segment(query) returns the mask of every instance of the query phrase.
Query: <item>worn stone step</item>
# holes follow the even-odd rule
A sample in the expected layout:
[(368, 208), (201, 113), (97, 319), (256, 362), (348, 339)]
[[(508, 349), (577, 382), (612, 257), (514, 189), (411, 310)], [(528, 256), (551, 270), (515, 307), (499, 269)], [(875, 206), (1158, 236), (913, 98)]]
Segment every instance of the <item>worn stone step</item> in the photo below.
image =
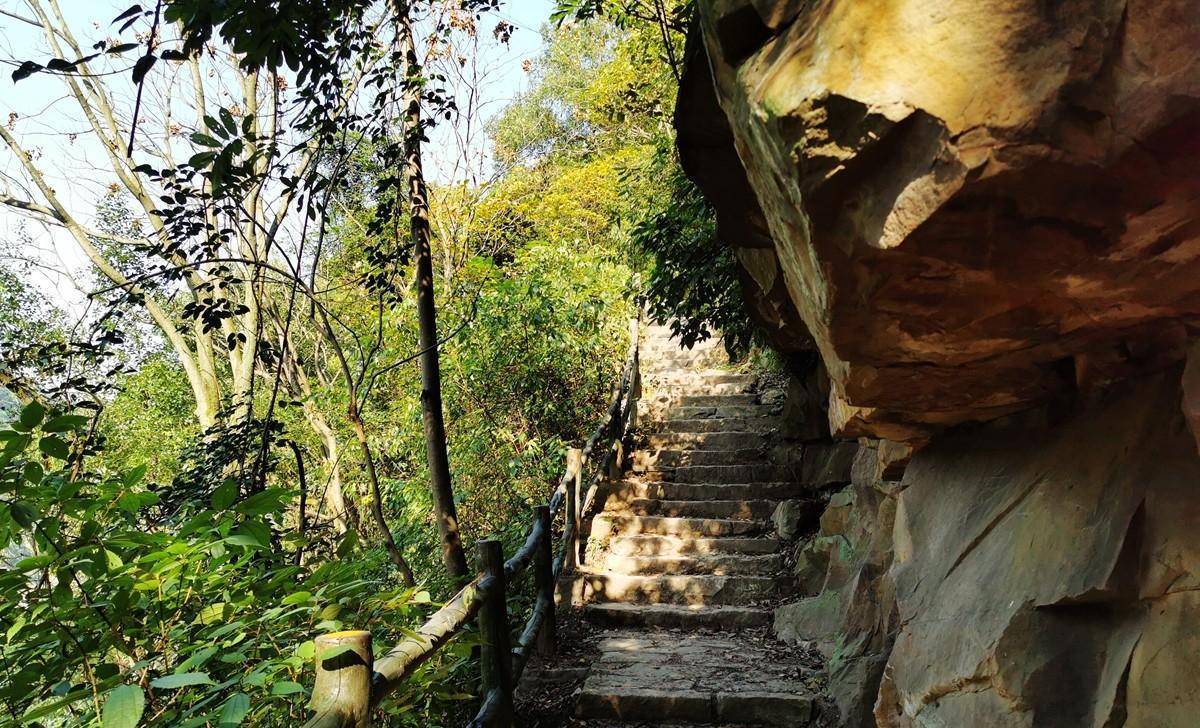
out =
[[(766, 482), (786, 482), (799, 481), (800, 470), (787, 465), (767, 464), (740, 464), (738, 465), (696, 465), (682, 466), (667, 470), (657, 471), (662, 473), (662, 480), (683, 483), (743, 483)], [(656, 471), (647, 471), (647, 477), (653, 476)]]
[(803, 484), (792, 482), (773, 482), (726, 484), (716, 483), (680, 483), (647, 479), (628, 479), (613, 484), (610, 499), (614, 503), (627, 502), (638, 499), (689, 500), (746, 500), (750, 499), (777, 501), (812, 495)]
[(696, 554), (765, 554), (774, 553), (779, 550), (781, 542), (772, 537), (684, 538), (673, 536), (649, 535), (634, 535), (613, 537), (608, 545), (609, 553), (630, 556), (643, 555), (673, 556)]
[(650, 429), (656, 433), (670, 433), (693, 434), (719, 432), (746, 432), (769, 433), (775, 431), (779, 425), (778, 417), (740, 417), (738, 418), (724, 418), (665, 420), (650, 424)]
[(808, 678), (812, 673), (797, 661), (778, 654), (735, 633), (696, 635), (682, 635), (672, 632), (646, 632), (612, 636), (599, 642), (600, 654), (582, 688), (576, 710), (580, 717), (596, 719), (643, 720), (658, 725), (676, 719), (708, 724), (731, 723), (752, 725), (801, 727), (813, 720), (815, 707)]
[(717, 465), (759, 463), (763, 462), (765, 453), (763, 448), (745, 448), (724, 450), (716, 449), (702, 450), (680, 449), (665, 449), (638, 450), (634, 453), (632, 465), (635, 471), (656, 467), (673, 467), (697, 465)]
[(744, 606), (774, 597), (786, 579), (774, 576), (711, 575), (629, 575), (604, 572), (579, 574), (573, 579), (572, 595), (573, 603), (610, 602), (653, 604), (724, 605)]
[(739, 394), (719, 394), (715, 395), (705, 394), (687, 394), (679, 396), (677, 403), (679, 407), (723, 407), (759, 405), (758, 396), (752, 393), (743, 393)]
[[(740, 431), (728, 427), (723, 430), (712, 430), (699, 432), (683, 431), (653, 432), (646, 437), (647, 446), (654, 449), (665, 448), (688, 448), (695, 451), (706, 450), (734, 450), (766, 447), (770, 440), (770, 432)], [(729, 421), (718, 421), (727, 424)]]
[(678, 517), (694, 519), (721, 519), (766, 521), (770, 519), (777, 505), (775, 501), (759, 500), (670, 500), (644, 498), (615, 503), (605, 512), (610, 515), (655, 516)]
[(758, 576), (777, 575), (783, 567), (783, 554), (748, 555), (744, 554), (698, 554), (679, 556), (622, 556), (609, 553), (597, 566), (604, 571), (617, 574), (632, 575), (735, 575)]
[(722, 419), (764, 417), (777, 416), (782, 410), (781, 406), (757, 403), (750, 404), (719, 406), (673, 406), (664, 410), (665, 418), (686, 420), (695, 419)]
[(711, 339), (704, 342), (696, 342), (690, 349), (682, 347), (678, 341), (644, 343), (640, 348), (640, 355), (643, 360), (651, 360), (666, 355), (689, 354), (706, 354), (715, 353), (723, 356), (727, 355), (722, 344)]
[[(813, 701), (811, 695), (782, 692), (752, 693), (743, 691), (715, 694), (682, 688), (665, 689), (622, 685), (610, 687), (599, 682), (589, 686), (586, 680), (577, 705), (578, 715), (583, 718), (640, 721), (651, 721), (653, 725), (662, 725), (661, 720), (679, 720), (710, 726), (721, 723), (792, 728), (800, 728), (812, 721)], [(639, 728), (645, 724), (635, 723)]]
[(643, 399), (647, 401), (653, 401), (663, 396), (673, 401), (684, 395), (728, 395), (750, 393), (755, 389), (755, 382), (708, 382), (703, 380), (687, 382), (679, 381), (664, 384), (652, 382), (643, 384)]
[(772, 610), (760, 608), (733, 606), (687, 606), (663, 604), (647, 605), (616, 603), (592, 603), (584, 606), (584, 615), (591, 621), (607, 627), (634, 627), (726, 631), (761, 627), (771, 624)]
[(652, 384), (661, 385), (702, 383), (705, 384), (737, 384), (747, 386), (755, 384), (758, 378), (756, 375), (716, 368), (707, 369), (677, 370), (660, 372), (645, 376)]
[(674, 353), (669, 354), (665, 353), (656, 354), (653, 358), (642, 359), (641, 368), (643, 372), (651, 373), (681, 370), (679, 369), (690, 370), (719, 365), (725, 363), (726, 357), (725, 352), (709, 351), (702, 352)]
[(610, 515), (602, 513), (592, 520), (591, 539), (602, 539), (609, 536), (660, 535), (686, 537), (720, 537), (754, 535), (770, 532), (773, 528), (768, 521), (722, 519), (718, 518), (689, 518), (660, 516)]

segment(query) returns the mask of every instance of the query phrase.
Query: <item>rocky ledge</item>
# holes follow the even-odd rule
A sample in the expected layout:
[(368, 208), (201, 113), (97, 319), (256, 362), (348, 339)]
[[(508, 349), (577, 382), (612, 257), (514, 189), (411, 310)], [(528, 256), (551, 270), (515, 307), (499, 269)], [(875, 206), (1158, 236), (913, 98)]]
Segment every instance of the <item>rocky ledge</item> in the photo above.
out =
[(1200, 310), (1200, 45), (1200, 5), (1194, 0), (886, 0), (878, 3), (817, 0), (713, 0), (699, 3), (703, 32), (693, 45), (676, 119), (685, 166), (718, 208), (721, 235), (737, 248), (754, 311), (785, 350), (815, 346), (828, 372), (833, 432), (919, 442), (946, 425), (990, 419), (1165, 367), (1183, 358)]

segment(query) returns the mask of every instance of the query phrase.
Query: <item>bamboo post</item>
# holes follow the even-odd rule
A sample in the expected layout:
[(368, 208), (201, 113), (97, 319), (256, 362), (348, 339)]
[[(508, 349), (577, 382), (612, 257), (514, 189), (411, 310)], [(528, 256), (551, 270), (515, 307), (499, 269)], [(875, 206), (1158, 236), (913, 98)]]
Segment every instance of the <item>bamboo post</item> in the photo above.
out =
[(551, 521), (549, 507), (545, 505), (535, 506), (535, 515), (542, 532), (542, 537), (536, 550), (534, 564), (537, 599), (544, 604), (545, 613), (538, 637), (537, 644), (539, 653), (545, 658), (555, 654), (557, 641), (553, 570), (553, 558), (551, 540)]
[(488, 539), (478, 542), (478, 560), (485, 577), (490, 583), (484, 596), (479, 618), (481, 641), (481, 676), (483, 700), (487, 700), (494, 690), (498, 697), (498, 712), (492, 725), (501, 726), (511, 726), (513, 713), (512, 696), (512, 663), (506, 601), (506, 588), (502, 544), (497, 540)]
[(344, 728), (370, 728), (370, 690), (373, 667), (371, 636), (368, 631), (343, 631), (320, 636), (315, 641), (316, 678), (310, 705), (319, 714), (308, 724)]
[(573, 476), (567, 486), (567, 506), (566, 517), (573, 528), (571, 541), (569, 545), (570, 553), (568, 565), (575, 570), (579, 565), (578, 543), (581, 537), (580, 533), (581, 523), (580, 503), (583, 465), (582, 458), (582, 448), (572, 448), (568, 451), (567, 460), (568, 472)]

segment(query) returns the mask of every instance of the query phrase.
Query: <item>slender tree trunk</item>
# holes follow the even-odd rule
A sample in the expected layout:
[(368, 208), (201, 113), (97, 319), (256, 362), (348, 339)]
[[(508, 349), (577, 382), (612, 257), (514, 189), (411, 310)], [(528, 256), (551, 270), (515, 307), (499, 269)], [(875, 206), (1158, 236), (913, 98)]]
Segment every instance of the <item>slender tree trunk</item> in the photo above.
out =
[(405, 0), (396, 0), (394, 5), (400, 45), (405, 58), (407, 104), (403, 121), (405, 148), (404, 172), (408, 182), (411, 231), (415, 260), (422, 388), (421, 401), (433, 506), (441, 537), (444, 563), (451, 574), (461, 577), (469, 572), (461, 542), (449, 466), (441, 391), (432, 254), (427, 190), (422, 168), (420, 86), (415, 82), (420, 72), (412, 31), (410, 4)]

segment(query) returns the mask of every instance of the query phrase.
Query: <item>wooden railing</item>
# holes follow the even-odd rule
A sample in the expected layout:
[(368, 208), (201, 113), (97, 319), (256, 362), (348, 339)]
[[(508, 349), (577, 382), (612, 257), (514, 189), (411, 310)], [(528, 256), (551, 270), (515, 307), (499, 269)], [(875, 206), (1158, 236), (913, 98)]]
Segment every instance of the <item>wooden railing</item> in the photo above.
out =
[[(536, 506), (524, 544), (506, 561), (500, 541), (484, 540), (477, 543), (478, 576), (428, 619), (416, 632), (402, 640), (378, 660), (373, 658), (370, 632), (350, 631), (322, 635), (316, 639), (316, 676), (310, 706), (317, 712), (304, 728), (370, 728), (372, 711), (419, 667), (477, 616), (480, 636), (481, 707), (469, 728), (509, 727), (513, 722), (513, 692), (534, 649), (545, 656), (556, 652), (555, 590), (560, 574), (579, 565), (580, 526), (602, 479), (617, 477), (625, 462), (630, 433), (636, 424), (640, 381), (639, 320), (630, 320), (631, 341), (626, 361), (605, 418), (583, 447), (568, 452), (566, 471), (547, 504)], [(510, 618), (506, 607), (511, 586), (533, 565), (536, 601), (515, 645), (511, 645)], [(554, 517), (565, 507), (557, 555), (552, 558)], [(586, 494), (582, 488), (589, 465), (603, 453), (599, 468)]]

